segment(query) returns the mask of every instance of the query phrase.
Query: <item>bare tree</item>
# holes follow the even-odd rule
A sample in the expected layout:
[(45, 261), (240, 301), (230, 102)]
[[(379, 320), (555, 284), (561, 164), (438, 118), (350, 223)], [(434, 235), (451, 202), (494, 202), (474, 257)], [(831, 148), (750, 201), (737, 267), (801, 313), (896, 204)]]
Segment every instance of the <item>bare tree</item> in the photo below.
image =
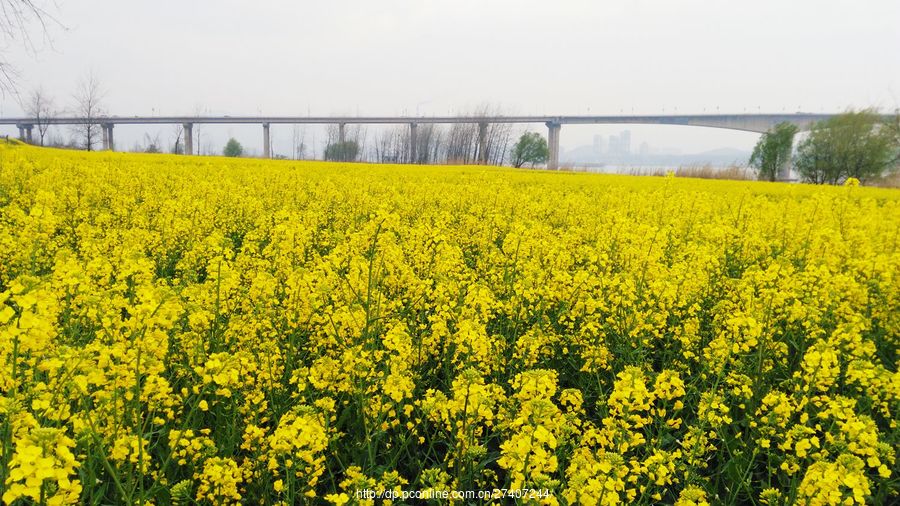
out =
[(181, 142), (183, 138), (184, 129), (182, 125), (174, 125), (172, 130), (174, 138), (173, 146), (171, 152), (173, 154), (184, 154), (184, 147)]
[(386, 128), (382, 130), (376, 135), (373, 150), (374, 160), (379, 163), (397, 163), (403, 161), (404, 148), (409, 137), (408, 133), (404, 133), (404, 129), (408, 130), (408, 126), (397, 126), (390, 128)]
[(145, 139), (145, 144), (143, 147), (142, 151), (146, 153), (162, 153), (162, 143), (160, 139), (160, 133), (156, 131), (155, 135), (151, 136), (148, 132), (144, 137)]
[(55, 115), (54, 106), (52, 98), (44, 91), (42, 87), (38, 87), (32, 91), (30, 96), (25, 106), (26, 112), (30, 117), (34, 118), (38, 130), (40, 146), (44, 146), (45, 137), (49, 127), (49, 119)]
[(293, 159), (298, 160), (306, 159), (307, 145), (305, 141), (306, 137), (306, 128), (301, 128), (295, 124), (292, 128), (292, 151)]
[[(30, 50), (35, 51), (34, 39), (31, 34), (30, 28), (35, 21), (40, 27), (40, 31), (44, 39), (47, 39), (49, 23), (59, 24), (42, 4), (49, 3), (29, 0), (0, 0), (0, 47), (8, 47), (10, 43), (16, 41), (21, 43)], [(0, 56), (0, 93), (15, 93), (15, 88), (18, 72), (5, 57)]]
[(358, 145), (359, 153), (363, 155), (359, 161), (368, 161), (365, 156), (367, 143), (368, 133), (368, 127), (361, 125), (357, 125), (354, 137), (355, 141)]
[[(458, 123), (451, 125), (445, 143), (444, 155), (449, 163), (465, 164), (472, 163), (486, 163), (494, 165), (501, 165), (505, 162), (509, 152), (509, 148), (512, 135), (512, 128), (510, 124), (484, 122), (465, 124)], [(491, 107), (485, 104), (473, 113), (463, 115), (476, 118), (486, 118), (503, 115), (503, 111), (498, 107)], [(484, 146), (481, 142), (481, 128), (484, 128)]]
[(487, 132), (486, 152), (483, 159), (489, 164), (494, 165), (503, 165), (509, 152), (512, 135), (512, 125), (503, 123), (493, 123), (489, 125)]
[[(195, 148), (195, 155), (202, 155), (203, 153), (201, 141), (201, 135), (203, 132), (202, 123), (194, 123), (191, 129), (194, 138), (192, 144)], [(196, 104), (194, 107), (194, 116), (196, 117), (209, 115), (210, 111), (209, 108), (200, 104)]]
[(77, 90), (73, 97), (75, 101), (75, 116), (81, 119), (81, 123), (74, 126), (78, 137), (83, 141), (83, 145), (86, 150), (91, 151), (96, 143), (100, 134), (100, 126), (97, 119), (103, 115), (102, 103), (105, 93), (102, 89), (97, 77), (93, 72), (89, 72), (79, 83)]
[(443, 137), (442, 131), (438, 125), (432, 124), (423, 124), (418, 127), (416, 138), (417, 145), (416, 148), (417, 159), (411, 161), (412, 163), (423, 164), (433, 163), (439, 160)]
[(446, 144), (445, 158), (447, 162), (455, 164), (467, 164), (476, 161), (478, 140), (478, 124), (471, 124), (455, 123), (450, 126)]

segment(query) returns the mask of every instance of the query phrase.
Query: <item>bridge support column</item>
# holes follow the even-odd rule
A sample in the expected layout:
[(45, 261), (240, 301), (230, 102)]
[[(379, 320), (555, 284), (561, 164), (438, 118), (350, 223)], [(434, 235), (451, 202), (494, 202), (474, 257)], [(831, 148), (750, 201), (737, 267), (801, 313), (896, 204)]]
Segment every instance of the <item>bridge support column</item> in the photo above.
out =
[(559, 170), (559, 141), (561, 126), (560, 122), (546, 122), (548, 129), (548, 155), (547, 170)]
[(487, 130), (488, 124), (483, 122), (478, 124), (478, 156), (477, 158), (480, 163), (485, 164), (488, 162), (487, 144)]
[(345, 138), (346, 123), (338, 123), (338, 140), (339, 148), (338, 161), (346, 161), (347, 156), (345, 144), (346, 136)]
[(30, 144), (33, 144), (33, 125), (28, 124), (30, 125), (24, 125), (25, 130), (26, 134), (26, 142)]
[(19, 132), (19, 134), (18, 139), (23, 142), (25, 141), (25, 130), (24, 125), (17, 125)]
[(791, 160), (787, 159), (778, 167), (777, 180), (784, 182), (791, 181)]
[[(109, 142), (108, 131), (105, 124), (101, 124), (102, 150), (104, 151), (109, 150), (110, 143)], [(88, 128), (93, 128), (89, 124)]]
[(107, 131), (108, 145), (108, 149), (111, 151), (115, 151), (115, 148), (113, 132), (114, 124), (109, 123), (104, 126)]
[(789, 150), (787, 158), (783, 160), (781, 164), (778, 168), (778, 172), (776, 177), (778, 181), (786, 182), (791, 180), (791, 169), (793, 153), (793, 137), (790, 150)]
[(192, 131), (193, 123), (184, 123), (183, 126), (184, 155), (193, 155), (193, 135)]
[(270, 123), (263, 123), (263, 158), (267, 159), (271, 157), (271, 153), (270, 146), (271, 148), (270, 137)]
[(417, 123), (410, 123), (409, 151), (409, 163), (414, 164), (418, 163), (417, 142)]

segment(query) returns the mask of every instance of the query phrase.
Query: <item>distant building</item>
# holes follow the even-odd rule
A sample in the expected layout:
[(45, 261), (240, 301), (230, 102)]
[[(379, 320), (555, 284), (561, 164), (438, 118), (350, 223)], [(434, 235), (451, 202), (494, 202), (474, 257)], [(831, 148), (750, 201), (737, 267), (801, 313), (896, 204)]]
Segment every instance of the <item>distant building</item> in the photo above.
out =
[(631, 134), (629, 130), (626, 130), (621, 132), (618, 136), (612, 134), (609, 139), (609, 145), (608, 154), (612, 156), (628, 156), (631, 152)]
[(608, 154), (613, 156), (617, 156), (621, 154), (621, 149), (620, 140), (618, 136), (614, 135), (610, 135), (609, 140), (609, 145)]
[(605, 138), (601, 135), (595, 134), (593, 138), (593, 153), (596, 155), (601, 155), (606, 153), (606, 143)]
[(627, 155), (631, 153), (631, 133), (628, 129), (620, 133), (621, 146), (622, 152)]

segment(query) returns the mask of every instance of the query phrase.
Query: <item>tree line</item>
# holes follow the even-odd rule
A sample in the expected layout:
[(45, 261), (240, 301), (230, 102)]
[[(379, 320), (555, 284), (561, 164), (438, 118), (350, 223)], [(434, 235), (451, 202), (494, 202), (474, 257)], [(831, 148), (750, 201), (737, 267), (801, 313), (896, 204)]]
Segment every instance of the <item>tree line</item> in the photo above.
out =
[[(510, 161), (513, 135), (513, 125), (486, 122), (483, 147), (481, 142), (480, 127), (479, 123), (442, 125), (428, 123), (416, 125), (414, 138), (410, 125), (400, 125), (384, 129), (372, 136), (368, 136), (368, 129), (361, 125), (346, 126), (342, 138), (337, 125), (329, 125), (324, 156), (325, 160), (340, 161), (369, 161), (381, 163), (412, 163), (421, 164), (442, 163), (459, 164), (486, 163), (492, 165), (504, 165)], [(477, 118), (494, 116), (499, 113), (486, 105), (475, 112), (464, 115)], [(416, 149), (411, 149), (414, 141)]]
[[(513, 144), (513, 125), (486, 122), (484, 146), (480, 141), (480, 124), (453, 124), (446, 127), (430, 123), (417, 125), (415, 137), (416, 150), (410, 149), (413, 138), (409, 125), (398, 125), (371, 136), (364, 125), (327, 126), (323, 159), (331, 161), (428, 164), (437, 163), (463, 164), (482, 163), (493, 165), (511, 164), (519, 168), (527, 163), (533, 166), (546, 162), (547, 141), (538, 133), (526, 132)], [(95, 150), (101, 139), (99, 119), (107, 113), (102, 105), (106, 94), (95, 74), (91, 73), (79, 81), (76, 91), (72, 96), (72, 106), (67, 110), (57, 109), (54, 100), (40, 87), (33, 90), (23, 105), (26, 114), (35, 119), (36, 145)], [(145, 135), (144, 141), (132, 147), (132, 151), (152, 153), (183, 153), (183, 131), (179, 124), (173, 130), (174, 138), (167, 147), (158, 135)], [(67, 111), (84, 119), (84, 123), (73, 126), (72, 137), (69, 141), (48, 137), (49, 119)], [(293, 158), (305, 158), (308, 146), (295, 127), (292, 140)], [(226, 156), (242, 156), (245, 150), (236, 139), (230, 138), (222, 152)], [(486, 106), (467, 116), (488, 118), (499, 113)]]
[(775, 181), (784, 175), (787, 169), (793, 169), (802, 181), (815, 184), (841, 184), (851, 178), (863, 183), (875, 182), (889, 176), (900, 172), (900, 113), (884, 116), (871, 109), (859, 111), (849, 111), (814, 124), (807, 135), (799, 144), (794, 153), (793, 146), (798, 127), (788, 123), (780, 123), (760, 138), (751, 155), (750, 165), (756, 169), (760, 180)]

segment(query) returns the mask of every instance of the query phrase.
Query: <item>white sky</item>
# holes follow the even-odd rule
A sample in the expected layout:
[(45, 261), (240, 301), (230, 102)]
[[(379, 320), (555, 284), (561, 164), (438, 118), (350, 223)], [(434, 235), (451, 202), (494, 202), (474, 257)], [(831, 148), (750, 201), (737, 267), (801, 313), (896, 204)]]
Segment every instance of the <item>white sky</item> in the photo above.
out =
[[(892, 109), (900, 105), (900, 2), (893, 0), (691, 1), (491, 0), (349, 0), (305, 1), (169, 0), (143, 1), (57, 0), (56, 16), (65, 27), (50, 27), (51, 44), (39, 44), (34, 53), (13, 42), (4, 49), (5, 58), (19, 68), (23, 93), (41, 84), (61, 107), (70, 107), (77, 81), (92, 69), (107, 90), (105, 108), (115, 115), (231, 114), (311, 115), (445, 114), (470, 110), (485, 103), (500, 107), (508, 114), (571, 114), (840, 111), (852, 106)], [(631, 127), (633, 147), (644, 141), (689, 152), (722, 147), (752, 148), (755, 134), (689, 127)], [(233, 134), (250, 149), (261, 149), (261, 127), (203, 127), (217, 150)], [(563, 148), (590, 143), (594, 134), (616, 133), (627, 126), (564, 126), (562, 136)], [(124, 149), (156, 127), (118, 127), (117, 146)], [(291, 126), (274, 126), (275, 152), (290, 150)], [(22, 113), (13, 96), (3, 97), (1, 114), (14, 117)], [(175, 134), (164, 126), (163, 137)]]

